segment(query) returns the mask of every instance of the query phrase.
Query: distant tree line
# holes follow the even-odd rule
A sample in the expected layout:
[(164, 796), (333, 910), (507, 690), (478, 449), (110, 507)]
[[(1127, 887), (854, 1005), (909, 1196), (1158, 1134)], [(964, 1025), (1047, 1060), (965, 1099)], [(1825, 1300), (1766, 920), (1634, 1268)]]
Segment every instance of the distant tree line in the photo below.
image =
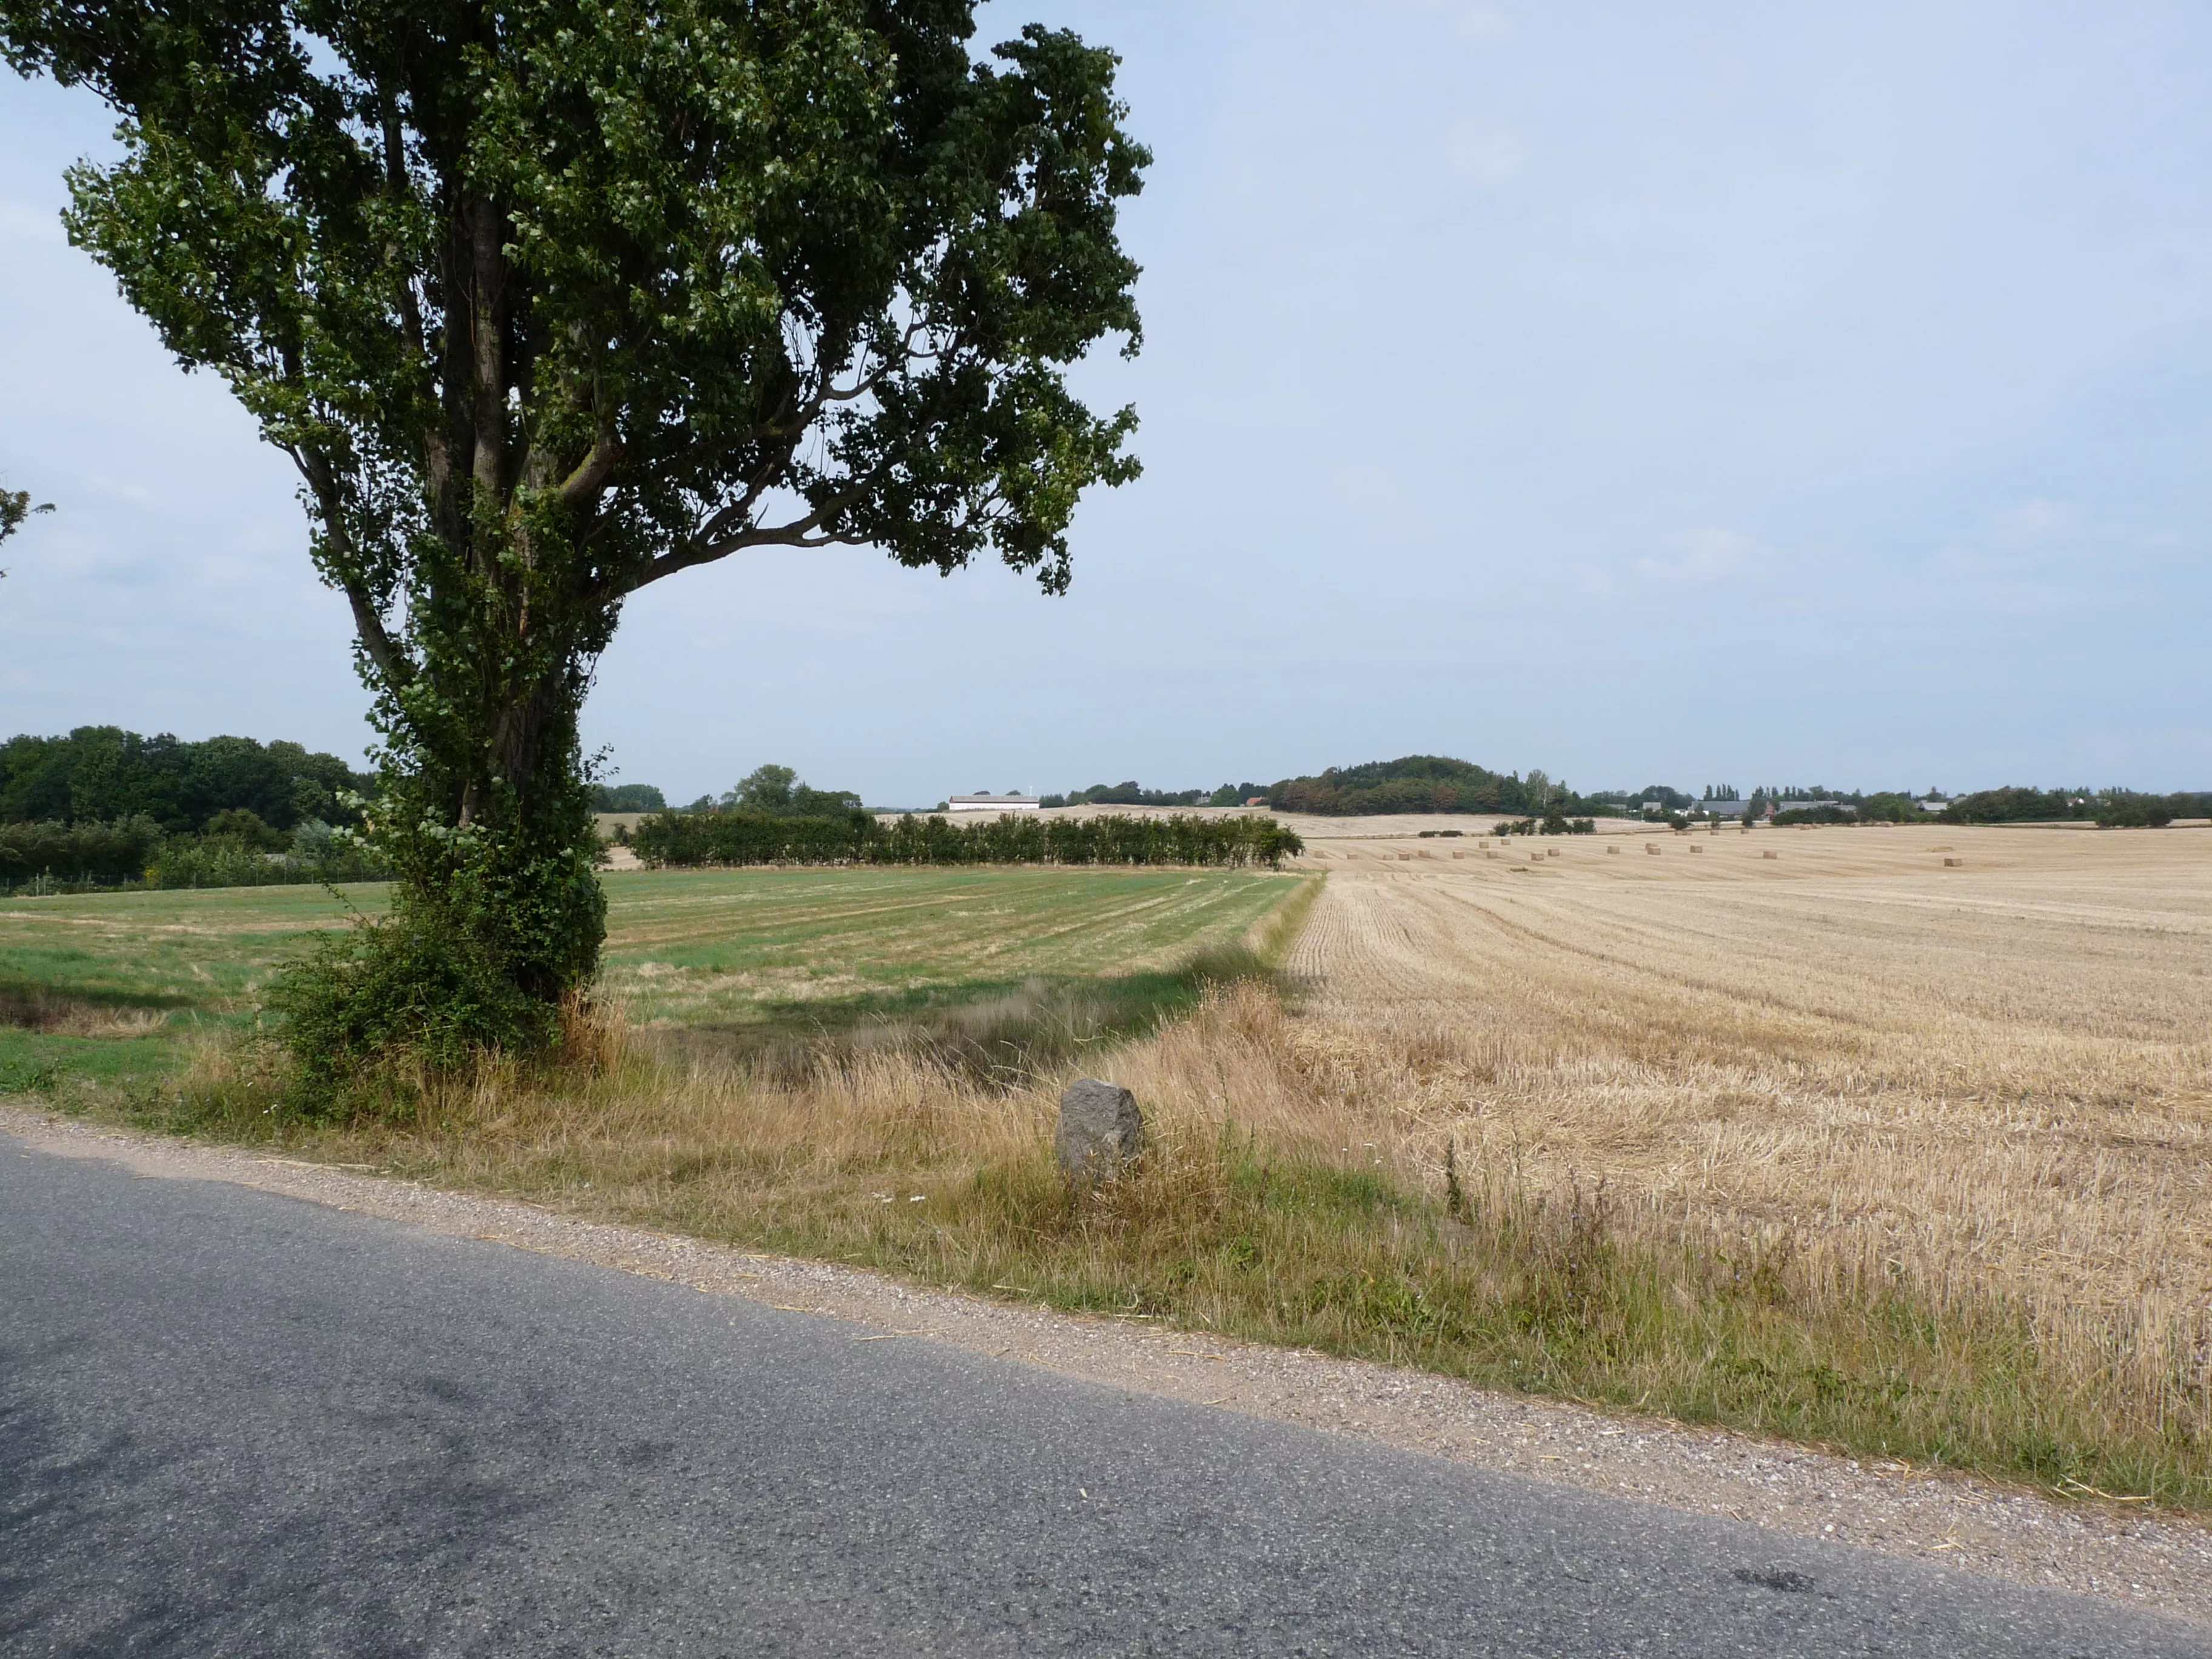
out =
[(202, 832), (166, 833), (156, 820), (141, 813), (105, 822), (94, 819), (0, 823), (0, 892), (73, 890), (87, 887), (188, 888), (248, 886), (386, 879), (390, 871), (343, 831), (315, 819), (300, 823), (289, 832), (274, 830), (247, 808), (216, 814)]
[(2031, 787), (2010, 787), (1969, 794), (1954, 800), (1941, 816), (1942, 821), (1968, 823), (1996, 823), (2059, 820), (2091, 820), (2105, 827), (2160, 827), (2179, 817), (2212, 817), (2212, 792), (2180, 792), (2164, 795), (2118, 789), (2041, 790)]
[(2103, 827), (2160, 827), (2178, 818), (2212, 817), (2212, 792), (2189, 792), (2160, 794), (2113, 788), (2044, 789), (2014, 786), (1974, 793), (1951, 799), (1940, 812), (1929, 813), (1917, 799), (1899, 791), (1862, 794), (1820, 791), (1753, 797), (1753, 815), (1763, 816), (1770, 798), (1776, 808), (1771, 819), (1777, 824), (1938, 822), (1973, 825), (2063, 821), (2094, 822)]
[(114, 726), (84, 726), (61, 737), (17, 736), (0, 744), (0, 890), (123, 884), (183, 887), (379, 878), (386, 872), (346, 834), (361, 821), (354, 799), (370, 781), (337, 757), (294, 743), (223, 736), (189, 743), (166, 733), (149, 738)]
[(1279, 868), (1282, 860), (1304, 850), (1302, 839), (1271, 819), (1199, 817), (1048, 819), (1010, 814), (984, 822), (956, 823), (939, 816), (902, 815), (887, 824), (864, 811), (834, 817), (781, 817), (744, 812), (657, 815), (639, 824), (629, 841), (642, 861), (660, 866), (858, 863), (880, 865), (1154, 865)]
[(359, 821), (345, 797), (368, 787), (371, 780), (331, 754), (310, 751), (296, 743), (223, 736), (189, 743), (166, 733), (149, 738), (114, 726), (83, 726), (63, 737), (16, 736), (0, 744), (0, 823), (113, 821), (137, 817), (150, 818), (164, 833), (199, 832), (220, 812), (245, 810), (270, 828), (285, 831), (310, 820), (345, 827)]
[(654, 786), (641, 784), (610, 785), (598, 784), (592, 787), (592, 811), (602, 813), (623, 813), (666, 811), (667, 805), (661, 790)]
[(1059, 794), (1048, 794), (1041, 798), (1040, 805), (1049, 808), (1085, 805), (1121, 805), (1160, 807), (1187, 807), (1204, 804), (1242, 804), (1227, 802), (1209, 803), (1207, 793), (1202, 790), (1166, 791), (1144, 788), (1133, 780), (1115, 785), (1098, 784)]

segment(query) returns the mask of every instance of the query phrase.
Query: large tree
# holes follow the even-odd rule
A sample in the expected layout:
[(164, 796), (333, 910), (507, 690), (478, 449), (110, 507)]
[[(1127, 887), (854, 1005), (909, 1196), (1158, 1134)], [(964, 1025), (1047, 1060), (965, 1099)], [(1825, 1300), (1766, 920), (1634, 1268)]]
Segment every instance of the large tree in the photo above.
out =
[(602, 933), (578, 710), (627, 597), (649, 584), (755, 548), (866, 544), (945, 574), (990, 552), (1059, 592), (1068, 582), (1067, 524), (1084, 489), (1134, 477), (1131, 411), (1097, 415), (1069, 392), (1065, 369), (1105, 337), (1138, 344), (1133, 264), (1115, 222), (1149, 157), (1123, 133), (1110, 52), (1036, 26), (979, 58), (969, 0), (0, 0), (0, 41), (15, 68), (93, 90), (118, 113), (121, 161), (73, 168), (68, 225), (186, 367), (218, 372), (301, 473), (316, 568), (348, 600), (384, 746), (373, 830), (401, 876), (399, 916), (465, 947), (526, 1000), (545, 1006), (589, 977)]

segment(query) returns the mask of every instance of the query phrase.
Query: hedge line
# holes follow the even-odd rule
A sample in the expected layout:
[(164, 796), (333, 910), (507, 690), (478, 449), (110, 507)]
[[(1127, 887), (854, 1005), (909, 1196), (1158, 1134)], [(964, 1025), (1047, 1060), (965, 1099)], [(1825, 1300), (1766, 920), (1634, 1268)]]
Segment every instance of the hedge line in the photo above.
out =
[(657, 815), (637, 825), (630, 843), (642, 861), (657, 866), (860, 863), (896, 865), (1054, 864), (1061, 865), (1163, 865), (1279, 868), (1283, 858), (1304, 850), (1297, 835), (1268, 818), (1208, 819), (1188, 814), (1158, 818), (1109, 817), (1067, 819), (1005, 815), (987, 822), (956, 823), (943, 817), (904, 815), (886, 827), (868, 813), (857, 812), (841, 817), (777, 817), (741, 813)]
[(131, 885), (155, 889), (246, 886), (386, 879), (390, 873), (363, 850), (324, 833), (279, 838), (288, 850), (271, 853), (234, 836), (165, 835), (158, 822), (148, 815), (131, 815), (106, 823), (90, 821), (0, 823), (0, 893), (32, 883), (38, 886)]

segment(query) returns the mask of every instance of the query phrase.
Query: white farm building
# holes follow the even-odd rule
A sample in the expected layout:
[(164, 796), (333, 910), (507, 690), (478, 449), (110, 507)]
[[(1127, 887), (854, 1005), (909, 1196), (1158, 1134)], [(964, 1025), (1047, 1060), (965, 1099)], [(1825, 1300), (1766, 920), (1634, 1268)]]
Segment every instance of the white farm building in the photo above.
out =
[(1040, 809), (1040, 798), (1012, 793), (997, 796), (985, 792), (973, 794), (954, 794), (948, 798), (947, 809), (951, 813), (975, 812), (1013, 812), (1035, 811)]

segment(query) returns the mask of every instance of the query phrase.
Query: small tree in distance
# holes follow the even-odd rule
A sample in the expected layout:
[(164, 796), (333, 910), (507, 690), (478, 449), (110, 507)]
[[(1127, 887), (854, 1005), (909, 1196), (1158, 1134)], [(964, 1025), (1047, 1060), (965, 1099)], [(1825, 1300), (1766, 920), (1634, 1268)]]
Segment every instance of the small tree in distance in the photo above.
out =
[[(0, 543), (3, 543), (18, 530), (25, 520), (33, 513), (44, 514), (53, 511), (51, 502), (33, 506), (28, 492), (0, 489)], [(5, 578), (6, 571), (0, 568), (0, 578)]]
[(185, 367), (217, 372), (300, 471), (318, 572), (347, 599), (383, 744), (369, 830), (400, 878), (392, 918), (329, 957), (299, 1048), (327, 1072), (407, 1041), (408, 1020), (367, 1006), (404, 982), (445, 986), (440, 1053), (548, 1041), (556, 1002), (593, 973), (604, 925), (577, 714), (626, 600), (646, 586), (752, 548), (874, 544), (904, 565), (949, 573), (988, 550), (1058, 593), (1070, 579), (1066, 529), (1084, 489), (1134, 477), (1132, 411), (1097, 416), (1067, 390), (1064, 368), (1109, 334), (1136, 349), (1135, 267), (1116, 240), (1116, 203), (1137, 192), (1147, 154), (1122, 133), (1112, 53), (1033, 25), (981, 62), (970, 56), (974, 0), (151, 0), (131, 7), (0, 0), (0, 46), (15, 69), (91, 89), (119, 114), (120, 161), (70, 170), (70, 235), (109, 268)]

